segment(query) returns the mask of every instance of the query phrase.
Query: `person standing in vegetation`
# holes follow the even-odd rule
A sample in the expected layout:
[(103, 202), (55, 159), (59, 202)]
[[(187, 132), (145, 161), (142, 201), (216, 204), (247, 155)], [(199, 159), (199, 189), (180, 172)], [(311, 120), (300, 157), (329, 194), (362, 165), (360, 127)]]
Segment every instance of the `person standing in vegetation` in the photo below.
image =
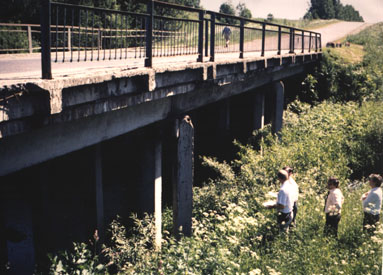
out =
[(369, 177), (369, 183), (371, 188), (369, 192), (363, 194), (362, 199), (363, 208), (364, 212), (363, 227), (364, 230), (370, 233), (374, 233), (376, 223), (379, 221), (382, 202), (382, 191), (381, 187), (382, 181), (382, 177), (377, 174), (371, 174)]
[(292, 221), (290, 227), (292, 227), (296, 226), (296, 216), (298, 209), (297, 210), (297, 205), (299, 193), (299, 189), (297, 184), (293, 177), (292, 178), (293, 172), (293, 168), (287, 166), (283, 168), (288, 174), (288, 179), (291, 185), (293, 193), (293, 199), (294, 203), (293, 208), (293, 216)]
[(338, 225), (341, 218), (341, 210), (344, 199), (343, 195), (339, 187), (339, 180), (334, 177), (329, 177), (327, 184), (328, 193), (325, 200), (325, 206), (326, 222), (325, 226), (324, 231), (326, 235), (333, 235), (337, 238), (338, 229)]
[(292, 187), (288, 179), (288, 173), (284, 170), (280, 170), (277, 175), (279, 182), (282, 184), (277, 196), (277, 201), (275, 205), (268, 207), (269, 208), (276, 208), (278, 211), (277, 221), (279, 226), (279, 232), (287, 233), (290, 225), (292, 221), (292, 213), (294, 201), (293, 200), (293, 192)]

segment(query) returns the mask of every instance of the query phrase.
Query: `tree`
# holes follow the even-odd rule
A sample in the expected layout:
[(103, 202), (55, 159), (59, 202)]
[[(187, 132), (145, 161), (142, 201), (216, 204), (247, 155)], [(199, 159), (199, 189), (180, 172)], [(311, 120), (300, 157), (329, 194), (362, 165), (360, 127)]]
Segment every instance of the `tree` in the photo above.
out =
[(245, 3), (239, 2), (239, 3), (236, 7), (237, 12), (238, 16), (246, 18), (251, 19), (252, 17), (251, 11), (246, 7)]
[[(219, 10), (219, 13), (227, 14), (230, 15), (235, 16), (235, 10), (231, 1), (227, 1), (227, 2), (222, 3)], [(234, 19), (225, 17), (222, 17), (220, 20), (225, 23), (229, 24), (233, 24), (235, 21)]]
[(304, 16), (305, 19), (331, 19), (335, 18), (347, 21), (363, 21), (363, 18), (359, 14), (359, 12), (355, 10), (353, 6), (349, 5), (343, 6), (339, 0), (311, 0), (311, 5), (308, 10)]

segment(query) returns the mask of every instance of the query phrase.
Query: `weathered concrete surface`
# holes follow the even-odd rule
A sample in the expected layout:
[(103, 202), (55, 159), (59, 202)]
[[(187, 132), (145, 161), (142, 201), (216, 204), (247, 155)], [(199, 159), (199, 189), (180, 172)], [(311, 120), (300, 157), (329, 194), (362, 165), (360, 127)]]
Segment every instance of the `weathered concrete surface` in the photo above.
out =
[(192, 220), (192, 194), (194, 165), (194, 128), (191, 120), (189, 116), (186, 116), (181, 119), (176, 119), (175, 131), (177, 144), (175, 164), (175, 170), (173, 184), (173, 231), (176, 236), (181, 232), (187, 236), (191, 236)]
[(306, 54), (260, 58), (230, 59), (214, 62), (182, 64), (162, 67), (115, 71), (108, 74), (95, 74), (91, 76), (81, 76), (41, 81), (33, 83), (0, 88), (0, 175), (5, 175), (18, 170), (132, 131), (176, 114), (181, 114), (200, 107), (303, 72), (320, 58), (321, 53), (306, 53)]

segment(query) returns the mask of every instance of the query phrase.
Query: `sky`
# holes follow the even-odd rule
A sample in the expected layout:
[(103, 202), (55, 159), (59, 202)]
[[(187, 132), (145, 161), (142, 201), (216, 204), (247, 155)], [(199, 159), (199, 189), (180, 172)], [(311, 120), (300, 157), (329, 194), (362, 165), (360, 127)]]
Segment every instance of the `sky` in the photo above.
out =
[[(310, 0), (231, 0), (235, 8), (239, 1), (245, 3), (252, 13), (253, 17), (257, 17), (266, 18), (269, 13), (273, 14), (275, 18), (298, 19), (303, 17), (309, 6)], [(341, 0), (342, 5), (350, 4), (357, 10), (364, 19), (365, 22), (373, 23), (383, 21), (383, 0)], [(227, 0), (199, 0), (204, 9), (209, 10), (218, 11), (221, 4)]]

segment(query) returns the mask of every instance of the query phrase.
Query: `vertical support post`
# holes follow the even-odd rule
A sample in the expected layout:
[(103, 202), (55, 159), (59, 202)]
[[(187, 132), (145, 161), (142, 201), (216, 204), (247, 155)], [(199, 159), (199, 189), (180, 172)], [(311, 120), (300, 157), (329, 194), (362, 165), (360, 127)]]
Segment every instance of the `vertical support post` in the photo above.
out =
[(309, 36), (309, 50), (308, 50), (310, 54), (311, 50), (312, 38), (312, 34), (310, 31)]
[(203, 62), (203, 43), (204, 19), (204, 11), (199, 11), (199, 20), (198, 37), (198, 57), (197, 62)]
[[(72, 52), (72, 50), (71, 43), (72, 45), (71, 38), (71, 29), (72, 28), (68, 27), (68, 40), (67, 38), (68, 42), (68, 44), (67, 48), (68, 46), (68, 51), (71, 52)], [(93, 33), (92, 34), (93, 36)]]
[(290, 28), (290, 37), (289, 35), (290, 41), (289, 39), (290, 43), (290, 48), (289, 53), (291, 53), (289, 54), (294, 53), (293, 38), (294, 40), (293, 33), (294, 32), (293, 28)]
[(104, 224), (104, 210), (103, 191), (102, 168), (102, 161), (101, 144), (97, 144), (95, 147), (94, 152), (94, 169), (95, 173), (96, 205), (96, 218), (98, 234), (99, 238), (99, 242), (102, 244), (104, 240), (105, 231)]
[(279, 133), (282, 128), (283, 117), (284, 97), (284, 85), (282, 81), (277, 81), (272, 84), (272, 88), (273, 92), (275, 95), (275, 105), (274, 103), (275, 109), (273, 114), (272, 127), (272, 132), (275, 133)]
[(51, 17), (51, 0), (42, 0), (42, 7), (40, 20), (41, 30), (41, 55), (42, 75), (42, 79), (52, 79), (51, 62), (51, 31), (50, 27)]
[(155, 160), (154, 167), (155, 168), (154, 175), (154, 191), (155, 195), (154, 197), (155, 227), (155, 246), (157, 250), (161, 250), (162, 230), (162, 144), (160, 139), (155, 142), (155, 157), (154, 162)]
[(281, 41), (282, 37), (281, 32), (281, 26), (279, 26), (278, 29), (278, 50), (277, 54), (280, 55), (281, 55)]
[(240, 50), (240, 54), (239, 58), (244, 58), (244, 19), (241, 19), (240, 22), (240, 47), (239, 45), (240, 49), (238, 50)]
[(264, 32), (266, 32), (265, 28), (266, 30), (266, 25), (264, 22), (262, 25), (262, 43), (261, 54), (262, 58), (265, 54), (265, 37), (266, 33)]
[(265, 102), (265, 96), (263, 91), (260, 91), (255, 93), (254, 108), (254, 118), (253, 122), (254, 122), (253, 126), (253, 130), (262, 129), (264, 126), (264, 122)]
[(305, 34), (304, 36), (304, 32), (302, 29), (302, 53), (304, 53), (304, 46), (305, 46), (304, 42)]
[(152, 67), (152, 50), (153, 32), (153, 27), (154, 15), (153, 17), (154, 11), (154, 2), (153, 0), (149, 0), (147, 3), (147, 14), (149, 14), (146, 21), (146, 52), (145, 67)]
[(215, 59), (215, 17), (216, 17), (215, 13), (211, 13), (210, 33), (210, 61), (214, 61)]
[(206, 18), (205, 21), (205, 57), (209, 56), (208, 55), (209, 45), (209, 22)]
[(315, 52), (319, 51), (318, 50), (318, 35), (319, 34), (315, 33)]
[(192, 197), (193, 175), (193, 166), (194, 160), (193, 156), (194, 146), (194, 128), (191, 120), (189, 116), (186, 116), (181, 119), (177, 119), (175, 124), (176, 138), (177, 143), (175, 167), (173, 185), (173, 232), (177, 237), (181, 231), (184, 235), (189, 236), (191, 235), (192, 218)]
[(321, 34), (319, 34), (319, 50), (322, 51), (322, 47), (321, 38)]
[(28, 45), (30, 55), (32, 52), (33, 54), (32, 38), (31, 26), (29, 25), (27, 26), (28, 38)]

